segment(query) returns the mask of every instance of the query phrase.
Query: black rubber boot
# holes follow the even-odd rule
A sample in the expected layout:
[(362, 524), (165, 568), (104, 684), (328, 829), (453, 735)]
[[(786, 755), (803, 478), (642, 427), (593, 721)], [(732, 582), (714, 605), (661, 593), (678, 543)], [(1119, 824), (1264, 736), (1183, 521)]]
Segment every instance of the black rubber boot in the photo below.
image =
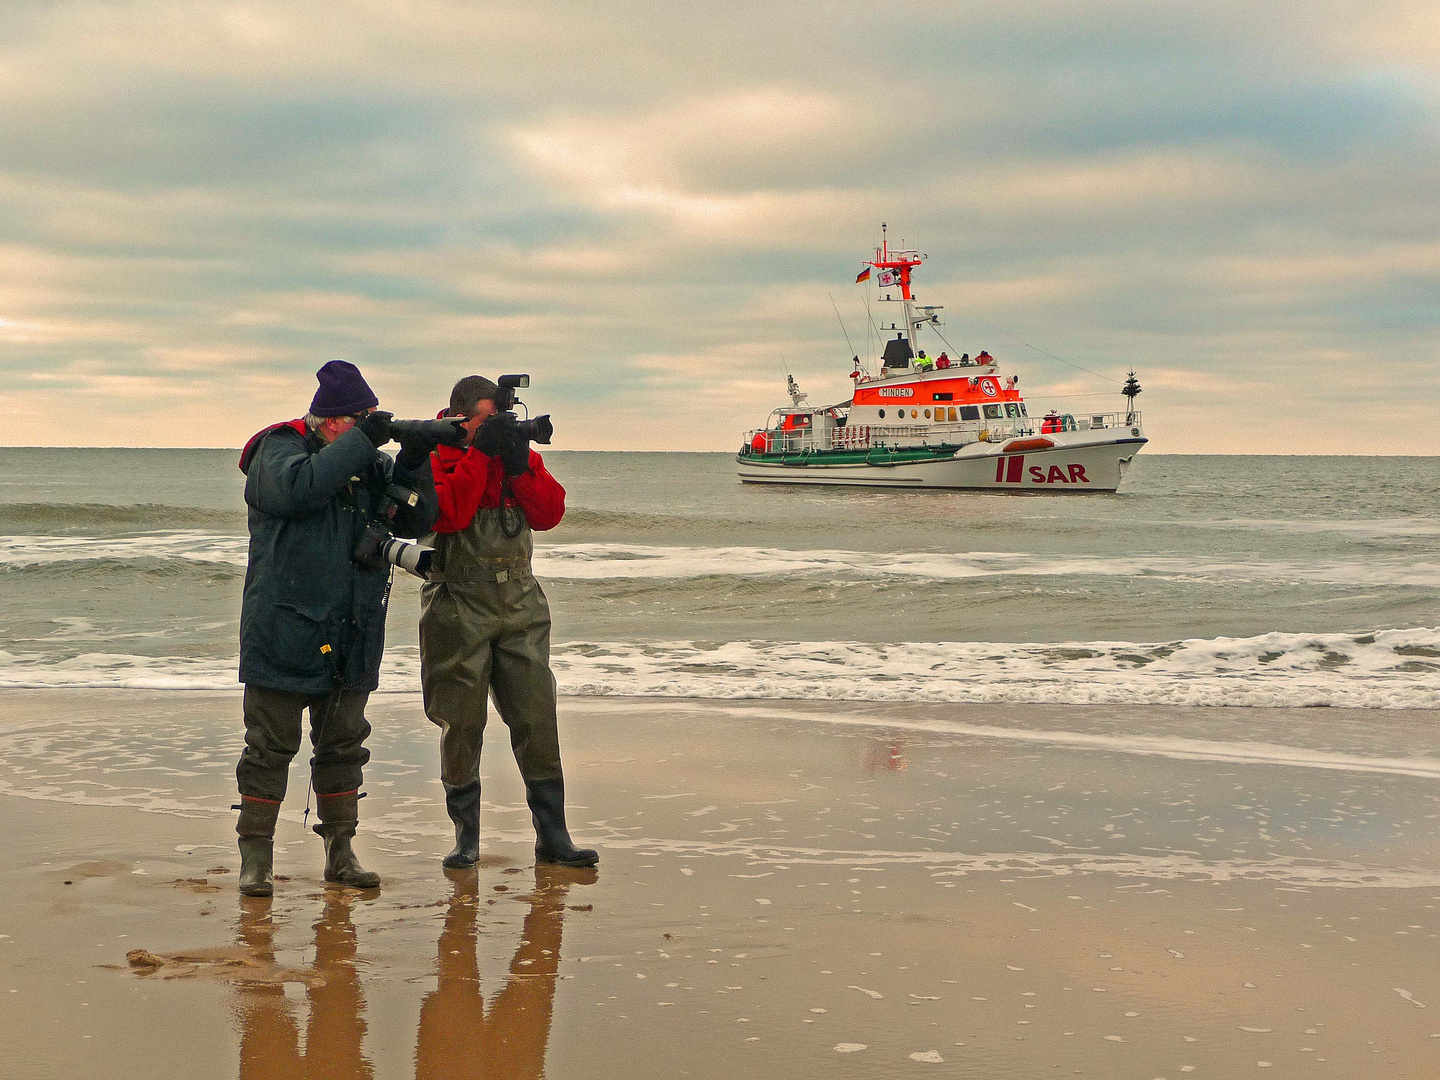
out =
[(238, 886), (241, 894), (254, 897), (269, 897), (273, 895), (273, 839), (281, 803), (242, 796), (237, 830), (241, 864)]
[(536, 832), (535, 854), (537, 863), (577, 867), (594, 867), (599, 861), (598, 852), (592, 849), (578, 849), (573, 845), (565, 822), (563, 777), (526, 783), (527, 802), (531, 810)]
[(317, 811), (320, 821), (312, 828), (324, 839), (325, 847), (324, 880), (361, 889), (378, 889), (381, 880), (378, 874), (365, 870), (358, 862), (351, 846), (358, 824), (358, 792), (349, 792), (335, 795), (317, 794)]
[(479, 859), (479, 819), (481, 795), (481, 785), (478, 779), (468, 784), (456, 788), (445, 784), (446, 808), (455, 828), (455, 847), (441, 862), (446, 869), (467, 869), (475, 866)]

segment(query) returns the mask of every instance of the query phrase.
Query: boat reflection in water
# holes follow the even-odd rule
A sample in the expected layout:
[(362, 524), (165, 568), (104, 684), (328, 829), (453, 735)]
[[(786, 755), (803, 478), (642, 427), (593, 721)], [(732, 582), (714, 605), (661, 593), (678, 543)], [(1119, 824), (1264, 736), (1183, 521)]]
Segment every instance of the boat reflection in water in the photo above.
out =
[[(487, 1005), (481, 990), (477, 917), (482, 903), (476, 870), (449, 873), (453, 888), (437, 946), (437, 986), (421, 1003), (415, 1058), (415, 1080), (462, 1080), (467, 1077), (502, 1077), (525, 1080), (542, 1078), (550, 1030), (569, 885), (594, 883), (597, 871), (543, 866), (535, 868), (535, 886), (506, 982)], [(352, 892), (329, 888), (320, 917), (314, 923), (315, 960), (312, 968), (291, 972), (276, 966), (271, 901), (243, 900), (237, 937), (251, 968), (270, 975), (239, 983), (235, 1005), (240, 1031), (240, 1079), (249, 1080), (297, 1077), (369, 1080), (376, 1070), (363, 1051), (366, 1003), (357, 963), (357, 933), (351, 918)], [(304, 1034), (283, 988), (286, 982), (304, 983), (309, 1010)]]

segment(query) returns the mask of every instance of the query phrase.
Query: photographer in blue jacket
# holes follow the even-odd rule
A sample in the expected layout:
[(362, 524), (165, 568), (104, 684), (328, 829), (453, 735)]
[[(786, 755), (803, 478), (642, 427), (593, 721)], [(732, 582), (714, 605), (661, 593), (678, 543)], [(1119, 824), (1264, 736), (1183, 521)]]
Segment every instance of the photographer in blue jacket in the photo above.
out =
[(241, 454), (250, 539), (241, 617), (239, 678), (244, 685), (245, 746), (236, 770), (239, 793), (240, 892), (255, 897), (273, 893), (273, 840), (291, 761), (301, 746), (303, 713), (308, 710), (318, 822), (314, 828), (325, 841), (325, 880), (360, 888), (377, 888), (380, 878), (360, 865), (352, 849), (370, 726), (364, 715), (368, 696), (378, 685), (392, 565), (375, 554), (377, 536), (419, 537), (432, 528), (437, 508), (428, 454), (433, 444), (410, 434), (394, 461), (378, 449), (391, 440), (391, 414), (378, 410), (378, 399), (354, 364), (332, 359), (316, 373), (319, 384), (306, 417), (269, 426), (252, 437)]

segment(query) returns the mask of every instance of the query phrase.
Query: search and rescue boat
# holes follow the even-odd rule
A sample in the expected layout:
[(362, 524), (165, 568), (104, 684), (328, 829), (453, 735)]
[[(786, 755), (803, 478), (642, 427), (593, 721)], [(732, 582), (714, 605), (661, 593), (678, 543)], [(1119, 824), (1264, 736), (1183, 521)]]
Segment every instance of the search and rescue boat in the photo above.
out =
[(879, 375), (870, 375), (855, 356), (852, 398), (836, 405), (811, 407), (792, 376), (787, 377), (792, 407), (775, 409), (765, 427), (748, 432), (737, 457), (739, 476), (743, 482), (1068, 493), (1116, 491), (1132, 459), (1147, 441), (1134, 399), (1141, 389), (1132, 372), (1122, 392), (1128, 405), (1123, 412), (1031, 415), (1018, 387), (1019, 375), (1002, 373), (998, 361), (987, 352), (953, 358), (946, 351), (928, 358), (918, 339), (921, 328), (938, 328), (940, 306), (918, 304), (912, 292), (912, 273), (924, 260), (916, 250), (891, 251), (884, 240), (856, 281), (867, 281), (874, 270), (881, 300), (900, 303), (905, 323), (885, 345)]

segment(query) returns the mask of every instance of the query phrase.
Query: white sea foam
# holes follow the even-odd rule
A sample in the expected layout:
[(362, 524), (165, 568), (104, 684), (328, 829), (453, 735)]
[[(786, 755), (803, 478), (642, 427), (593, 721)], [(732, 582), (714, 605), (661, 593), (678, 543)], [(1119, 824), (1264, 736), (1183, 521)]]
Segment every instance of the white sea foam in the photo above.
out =
[(155, 532), (121, 537), (47, 536), (0, 536), (0, 566), (20, 568), (91, 561), (131, 561), (161, 559), (177, 559), (189, 562), (246, 566), (249, 544), (245, 537), (221, 535), (195, 530)]
[(0, 688), (56, 689), (67, 688), (177, 690), (224, 690), (237, 688), (238, 658), (218, 658), (162, 657), (111, 653), (88, 653), (57, 659), (50, 653), (18, 653), (0, 650)]
[[(562, 581), (601, 581), (619, 579), (681, 580), (714, 577), (945, 581), (1000, 577), (1120, 577), (1230, 585), (1239, 582), (1268, 582), (1440, 588), (1440, 563), (1394, 556), (1350, 560), (1264, 561), (1227, 557), (1136, 554), (1122, 557), (984, 551), (884, 553), (843, 550), (792, 550), (779, 548), (666, 546), (610, 543), (539, 544), (533, 560), (537, 577)], [(118, 562), (162, 559), (245, 567), (248, 547), (246, 538), (190, 530), (147, 533), (122, 537), (0, 536), (0, 567), (24, 568), (99, 560)]]
[(975, 551), (963, 552), (878, 553), (841, 550), (793, 550), (751, 547), (691, 547), (580, 543), (555, 545), (536, 549), (536, 575), (561, 580), (599, 580), (619, 578), (685, 579), (713, 576), (819, 576), (872, 581), (899, 578), (940, 581), (996, 577), (1148, 577), (1186, 581), (1260, 581), (1440, 587), (1440, 564), (1406, 559), (1379, 559), (1325, 562), (1255, 561), (1198, 556), (1139, 555), (1116, 557)]
[(556, 673), (568, 693), (721, 698), (815, 699), (912, 702), (1225, 705), (1270, 707), (1326, 705), (1359, 708), (1440, 708), (1440, 630), (1384, 630), (1374, 635), (1267, 634), (1249, 638), (1194, 639), (1164, 644), (1100, 642), (1042, 644), (963, 642), (881, 644), (846, 642), (768, 642), (611, 644), (574, 642), (558, 650)]
[[(1222, 705), (1268, 707), (1324, 705), (1357, 708), (1440, 708), (1440, 629), (1396, 629), (1367, 634), (1267, 634), (1246, 638), (1192, 639), (1167, 643), (1091, 642), (1049, 643), (915, 642), (893, 644), (850, 642), (569, 642), (555, 646), (553, 661), (562, 692), (574, 695), (921, 702)], [(92, 653), (56, 660), (52, 654), (0, 652), (0, 687), (118, 687), (160, 689), (224, 689), (236, 686), (234, 658), (181, 658)], [(380, 689), (405, 692), (418, 686), (418, 652), (413, 646), (388, 649)]]

